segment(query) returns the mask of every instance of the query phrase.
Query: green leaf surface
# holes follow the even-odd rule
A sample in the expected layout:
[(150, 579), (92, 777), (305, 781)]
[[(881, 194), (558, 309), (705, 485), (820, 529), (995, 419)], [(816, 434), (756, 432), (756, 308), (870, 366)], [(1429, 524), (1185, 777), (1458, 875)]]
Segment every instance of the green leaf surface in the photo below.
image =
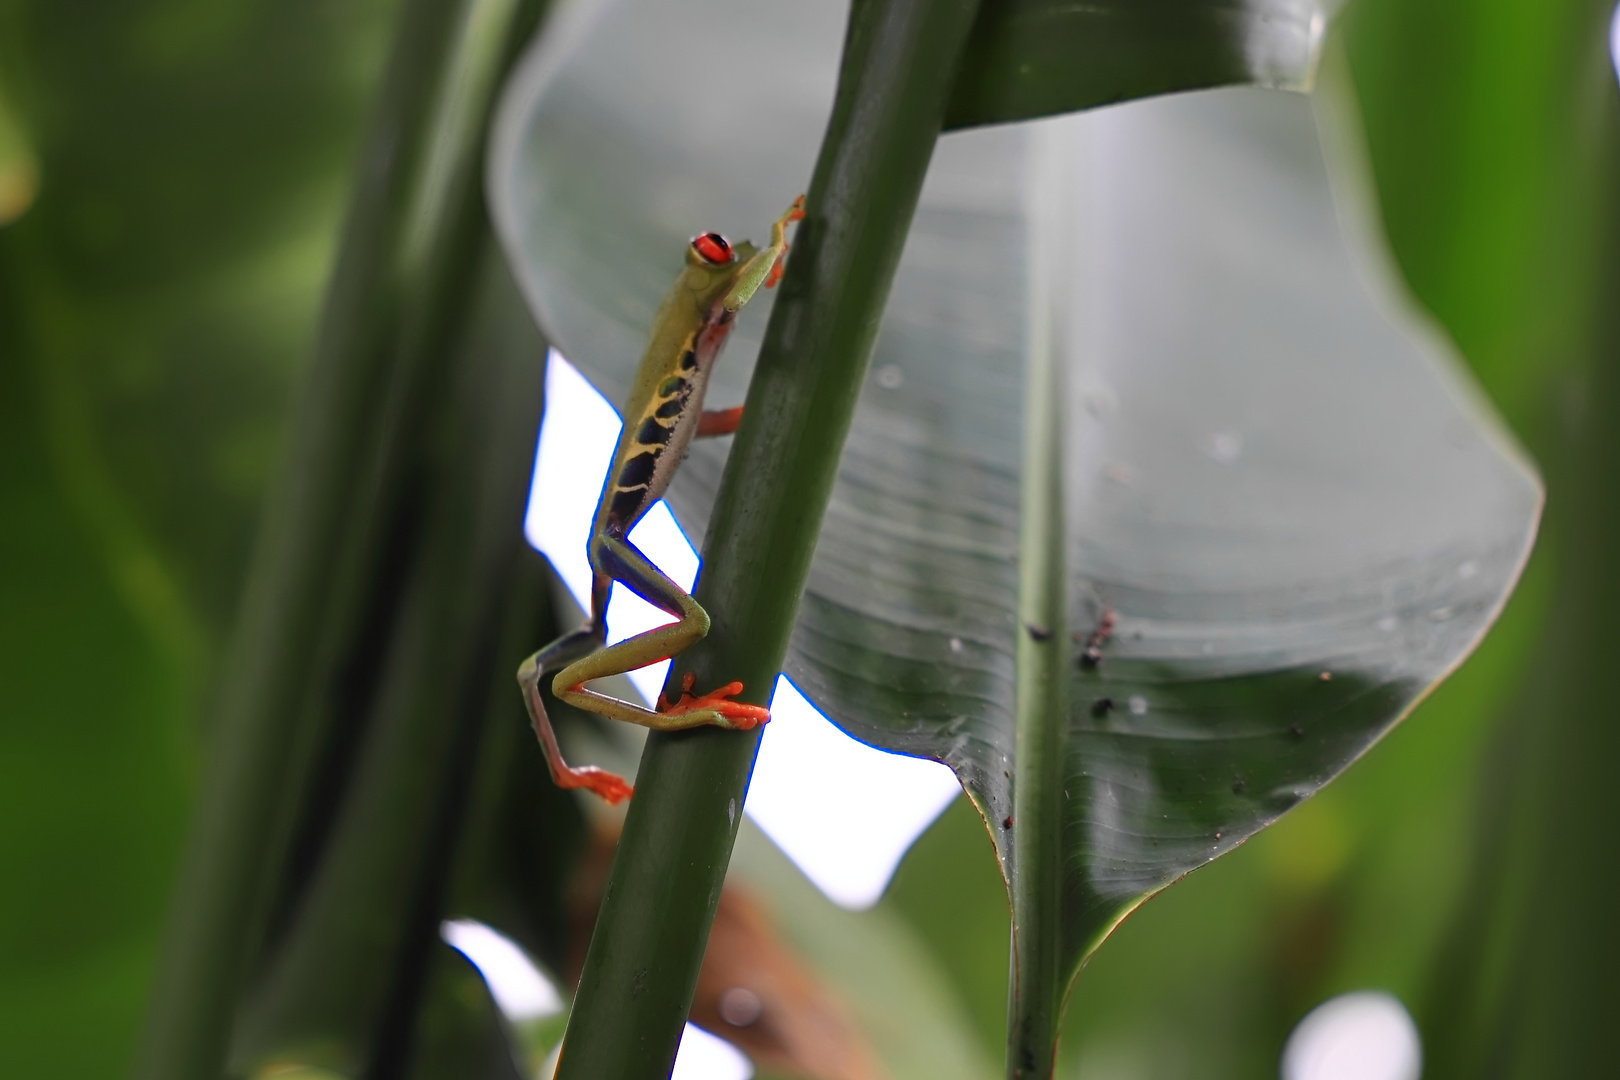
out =
[[(1226, 90), (942, 139), (890, 300), (813, 566), (786, 670), (840, 726), (865, 742), (950, 763), (991, 825), (1005, 875), (1016, 884), (1029, 857), (1058, 917), (1021, 919), (1057, 956), (1055, 995), (1081, 960), (1141, 899), (1254, 834), (1352, 762), (1474, 645), (1518, 574), (1534, 532), (1541, 492), (1531, 472), (1457, 371), (1449, 349), (1394, 287), (1359, 186), (1351, 119), (1329, 124), (1326, 140), (1306, 98)], [(532, 57), (505, 104), (490, 178), (499, 225), (550, 338), (613, 398), (622, 395), (655, 305), (692, 231), (757, 232), (803, 183), (829, 99), (840, 29), (831, 13), (786, 5), (707, 15), (626, 4), (593, 11), (574, 34)], [(1019, 649), (1068, 672), (1033, 722), (1062, 763), (1033, 796), (1019, 759)], [(697, 448), (669, 494), (690, 535), (700, 534), (726, 448)], [(723, 44), (742, 92), (701, 103), (676, 92), (691, 54)], [(1029, 571), (1032, 490), (1059, 506), (1062, 535), (1019, 601), (1019, 533)], [(740, 399), (761, 319), (750, 309), (710, 389), (715, 405)], [(1077, 661), (1107, 610), (1116, 617), (1096, 668)], [(1024, 395), (1057, 416), (1025, 444)], [(1032, 391), (1023, 371), (1051, 370)]]
[(989, 0), (982, 4), (947, 115), (947, 128), (1038, 118), (1157, 94), (1238, 84), (1297, 90), (1310, 87), (1325, 29), (1341, 0), (1103, 0), (1079, 4), (1070, 0)]

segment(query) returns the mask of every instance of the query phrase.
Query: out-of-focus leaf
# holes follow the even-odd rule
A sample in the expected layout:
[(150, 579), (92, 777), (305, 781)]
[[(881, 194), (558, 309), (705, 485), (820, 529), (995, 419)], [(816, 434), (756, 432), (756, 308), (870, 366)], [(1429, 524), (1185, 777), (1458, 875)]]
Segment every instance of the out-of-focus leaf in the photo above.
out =
[[(1524, 561), (1541, 501), (1537, 481), (1457, 372), (1447, 349), (1391, 284), (1348, 150), (1337, 204), (1308, 101), (1230, 90), (1029, 125), (958, 134), (941, 141), (879, 338), (871, 382), (850, 437), (786, 668), (828, 715), (861, 740), (952, 764), (992, 828), (1005, 873), (1016, 882), (1014, 828), (1061, 827), (1037, 853), (1063, 913), (1052, 947), (1067, 974), (1140, 899), (1239, 843), (1321, 786), (1371, 744), (1470, 649), (1496, 613)], [(830, 89), (838, 28), (824, 11), (759, 5), (714, 25), (623, 4), (531, 60), (505, 105), (491, 178), (499, 222), (535, 309), (558, 346), (615, 397), (626, 385), (653, 309), (692, 230), (762, 225), (803, 180)], [(1014, 822), (1016, 655), (1019, 637), (1064, 643), (1068, 685), (1056, 688), (1061, 766), (1038, 821)], [(1057, 600), (1051, 624), (1021, 627), (1016, 571), (1020, 476), (1055, 469), (1066, 527), (1052, 576), (1029, 595)], [(741, 82), (768, 88), (701, 111), (667, 90), (695, 49), (726, 41)], [(678, 476), (670, 500), (690, 533), (701, 533), (725, 448), (701, 447)], [(1050, 444), (1020, 446), (1024, 360), (1047, 358), (1058, 417)], [(740, 398), (758, 316), (746, 313), (712, 387), (718, 404)], [(1099, 666), (1077, 662), (1109, 615)]]
[(723, 890), (706, 946), (689, 1021), (720, 1035), (741, 1049), (763, 1073), (819, 1080), (878, 1080), (885, 1076), (851, 1012), (781, 941), (780, 931), (750, 890), (730, 881)]
[(1614, 862), (1606, 856), (1616, 824), (1609, 776), (1617, 750), (1612, 719), (1617, 488), (1616, 290), (1619, 280), (1620, 96), (1611, 52), (1613, 4), (1589, 0), (1523, 6), (1502, 2), (1405, 5), (1374, 0), (1359, 7), (1345, 29), (1394, 247), (1416, 290), (1463, 344), (1471, 363), (1545, 465), (1551, 495), (1544, 553), (1554, 598), (1545, 629), (1525, 650), (1522, 689), (1501, 702), (1502, 727), (1479, 779), (1472, 875), (1458, 897), (1424, 1006), (1425, 1074), (1437, 1077), (1603, 1075), (1614, 1067), (1606, 1020), (1615, 1010), (1620, 941), (1613, 932)]
[(22, 215), (32, 204), (38, 189), (38, 164), (37, 159), (6, 99), (4, 82), (0, 79), (0, 227), (8, 225)]
[(196, 768), (196, 707), (235, 597), (292, 378), (311, 332), (363, 107), (370, 96), (392, 0), (218, 6), (159, 0), (95, 8), (24, 0), (0, 9), (0, 91), (36, 165), (36, 196), (24, 215), (0, 230), (0, 461), (0, 636), (4, 642), (0, 689), (0, 839), (6, 884), (0, 904), (0, 1075), (71, 1080), (123, 1073), (149, 980)]
[(1296, 90), (1310, 87), (1326, 25), (1340, 0), (1253, 0), (1241, 3), (1213, 0), (1104, 0), (1080, 4), (1067, 0), (985, 0), (968, 46), (946, 120), (949, 128), (1042, 117), (1156, 94), (1237, 84)]
[(434, 947), (422, 1007), (414, 1025), (413, 1050), (403, 1076), (408, 1080), (524, 1080), (529, 1072), (520, 1068), (505, 1023), (479, 972), (458, 952), (440, 943)]
[(838, 907), (821, 894), (751, 822), (743, 821), (730, 874), (762, 905), (782, 937), (837, 995), (876, 1054), (882, 1073), (894, 1080), (966, 1080), (994, 1075), (994, 1064), (972, 1037), (970, 1025), (934, 959), (903, 920), (883, 908), (854, 913)]

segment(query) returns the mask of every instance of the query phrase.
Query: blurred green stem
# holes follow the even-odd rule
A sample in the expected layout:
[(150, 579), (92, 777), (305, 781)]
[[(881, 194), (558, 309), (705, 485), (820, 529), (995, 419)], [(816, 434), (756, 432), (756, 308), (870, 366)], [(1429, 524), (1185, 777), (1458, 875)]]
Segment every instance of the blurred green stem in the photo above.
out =
[[(405, 559), (398, 520), (420, 424), (443, 372), (443, 333), (468, 290), (432, 257), (454, 248), (469, 216), (455, 177), (477, 176), (485, 126), (500, 72), (509, 63), (540, 5), (506, 0), (406, 0), (359, 169), (355, 191), (308, 377), (294, 412), (277, 484), (268, 501), (227, 670), (221, 682), (207, 765), (171, 913), (166, 945), (132, 1075), (143, 1080), (217, 1080), (244, 982), (299, 896), (322, 846), (379, 672)], [(488, 27), (491, 4), (501, 12), (493, 38)]]
[[(977, 0), (863, 0), (853, 6), (835, 105), (808, 195), (807, 216), (797, 234), (712, 517), (696, 597), (714, 617), (713, 631), (671, 668), (671, 690), (689, 669), (701, 690), (740, 678), (748, 701), (768, 702), (782, 660), (873, 343), (936, 139), (962, 49), (976, 12)], [(714, 729), (650, 736), (570, 1020), (558, 1076), (564, 1080), (650, 1080), (670, 1074), (738, 824), (759, 736)]]
[[(363, 736), (321, 855), (292, 921), (254, 981), (239, 1015), (230, 1054), (231, 1074), (250, 1074), (266, 1062), (318, 1064), (347, 1075), (389, 1080), (405, 1075), (414, 1044), (414, 1025), (429, 958), (437, 946), (448, 877), (469, 798), (492, 687), (500, 706), (522, 645), (502, 635), (509, 604), (534, 605), (534, 592), (513, 588), (524, 546), (522, 522), (541, 405), (544, 346), (488, 230), (475, 260), (451, 259), (477, 296), (450, 356), (456, 361), (431, 424), (414, 442), (422, 449), (419, 508), (409, 517), (417, 536)], [(498, 720), (515, 719), (497, 706)]]

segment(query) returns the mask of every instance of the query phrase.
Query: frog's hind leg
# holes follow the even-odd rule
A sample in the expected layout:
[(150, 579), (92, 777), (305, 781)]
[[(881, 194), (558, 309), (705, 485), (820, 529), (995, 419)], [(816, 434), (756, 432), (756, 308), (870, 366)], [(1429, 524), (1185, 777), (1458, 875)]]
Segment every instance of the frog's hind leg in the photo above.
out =
[(531, 721), (554, 783), (562, 789), (586, 788), (614, 805), (630, 796), (634, 790), (623, 778), (595, 766), (570, 767), (563, 757), (539, 691), (541, 680), (546, 673), (570, 664), (602, 647), (606, 635), (605, 612), (611, 580), (600, 574), (594, 576), (592, 592), (592, 617), (588, 623), (556, 640), (530, 657), (521, 665), (517, 675)]
[(619, 674), (676, 656), (707, 634), (711, 621), (701, 606), (626, 539), (610, 535), (599, 537), (592, 549), (593, 563), (601, 573), (621, 582), (648, 601), (678, 620), (579, 658), (558, 674), (552, 686), (559, 699), (606, 717), (661, 730), (678, 730), (707, 724), (739, 730), (750, 729), (770, 719), (766, 708), (728, 700), (743, 691), (741, 682), (733, 682), (698, 698), (684, 693), (680, 701), (655, 711), (587, 689), (584, 684), (592, 680)]

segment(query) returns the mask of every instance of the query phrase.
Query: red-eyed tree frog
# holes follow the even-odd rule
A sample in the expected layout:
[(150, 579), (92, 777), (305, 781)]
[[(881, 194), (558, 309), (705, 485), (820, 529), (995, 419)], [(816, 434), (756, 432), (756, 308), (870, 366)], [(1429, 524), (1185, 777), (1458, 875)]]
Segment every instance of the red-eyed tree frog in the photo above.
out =
[[(586, 683), (677, 656), (708, 633), (711, 620), (703, 608), (630, 542), (626, 535), (664, 493), (692, 438), (732, 433), (740, 422), (742, 407), (705, 412), (702, 407), (708, 377), (741, 307), (761, 288), (776, 284), (787, 252), (786, 227), (804, 216), (802, 195), (773, 225), (770, 244), (761, 252), (745, 241), (733, 246), (720, 233), (704, 233), (690, 241), (681, 274), (657, 311), (647, 345), (623, 411), (624, 424), (596, 511), (587, 554), (593, 571), (590, 621), (529, 657), (517, 671), (524, 699), (554, 782), (565, 789), (585, 788), (614, 804), (633, 794), (625, 779), (595, 766), (570, 767), (563, 758), (541, 698), (540, 679), (561, 667), (552, 684), (556, 696), (578, 707), (609, 718), (661, 730), (678, 730), (706, 724), (744, 731), (770, 720), (766, 708), (728, 700), (743, 692), (743, 683), (733, 681), (701, 695), (692, 695), (693, 675), (687, 674), (678, 702), (661, 698), (655, 711), (587, 689)], [(614, 580), (678, 620), (607, 647), (606, 610)]]

